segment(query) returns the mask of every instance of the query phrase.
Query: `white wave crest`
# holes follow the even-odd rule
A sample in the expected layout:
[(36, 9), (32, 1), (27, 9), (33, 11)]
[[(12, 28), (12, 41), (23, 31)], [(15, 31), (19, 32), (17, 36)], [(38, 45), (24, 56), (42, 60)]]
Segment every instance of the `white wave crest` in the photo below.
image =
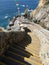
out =
[(3, 17), (6, 19), (9, 17), (7, 16)]
[(19, 6), (18, 2), (16, 5), (17, 6)]
[(31, 10), (27, 10), (31, 12), (32, 10), (33, 12), (32, 8)]
[(25, 5), (20, 5), (23, 7), (25, 7)]

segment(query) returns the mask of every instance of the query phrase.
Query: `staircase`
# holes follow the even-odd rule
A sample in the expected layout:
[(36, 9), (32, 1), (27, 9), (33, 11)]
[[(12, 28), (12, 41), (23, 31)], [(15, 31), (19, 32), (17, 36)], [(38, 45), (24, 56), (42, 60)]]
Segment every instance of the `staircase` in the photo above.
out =
[[(39, 47), (36, 46), (39, 46), (35, 44), (35, 41), (33, 45), (31, 41), (32, 41), (32, 35), (33, 37), (32, 32), (29, 32), (29, 34), (26, 34), (26, 36), (24, 40), (25, 41), (23, 41), (20, 43), (14, 43), (10, 44), (10, 46), (4, 54), (4, 55), (0, 57), (0, 65), (42, 65), (41, 60), (39, 57), (39, 53), (38, 55), (39, 51)], [(37, 42), (37, 39), (36, 40)], [(34, 47), (34, 45), (35, 45), (35, 46)]]

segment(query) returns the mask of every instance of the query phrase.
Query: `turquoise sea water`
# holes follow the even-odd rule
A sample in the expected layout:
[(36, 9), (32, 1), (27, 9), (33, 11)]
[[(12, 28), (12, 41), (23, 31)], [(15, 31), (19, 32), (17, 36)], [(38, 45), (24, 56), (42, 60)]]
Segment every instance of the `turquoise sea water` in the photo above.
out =
[[(17, 15), (18, 9), (17, 11), (18, 6), (20, 8), (20, 12), (23, 13), (26, 8), (27, 5), (29, 9), (33, 10), (37, 7), (39, 0), (0, 0), (0, 26), (4, 27), (5, 29), (6, 27), (7, 26), (9, 22), (9, 18), (11, 18), (16, 15)], [(17, 6), (15, 5), (18, 4)]]

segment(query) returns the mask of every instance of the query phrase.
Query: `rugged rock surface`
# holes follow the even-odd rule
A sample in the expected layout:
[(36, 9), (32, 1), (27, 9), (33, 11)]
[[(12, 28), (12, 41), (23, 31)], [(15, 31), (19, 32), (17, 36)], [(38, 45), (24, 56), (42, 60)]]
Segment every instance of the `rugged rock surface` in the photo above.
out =
[(49, 4), (47, 5), (46, 5), (42, 8), (41, 8), (37, 14), (36, 13), (35, 18), (37, 22), (38, 23), (42, 26), (47, 29), (49, 29)]
[(30, 17), (33, 18), (39, 11), (44, 5), (46, 2), (46, 0), (39, 0), (39, 3), (37, 7), (34, 11), (31, 12)]
[[(17, 29), (14, 28), (21, 26), (23, 30), (23, 27), (27, 27), (30, 31), (29, 33), (27, 32), (27, 34), (29, 34), (29, 36), (31, 40), (30, 40), (30, 42), (29, 42), (30, 44), (25, 47), (25, 50), (26, 50), (31, 53), (31, 54), (34, 55), (34, 56), (39, 57), (40, 57), (43, 65), (49, 65), (49, 31), (48, 30), (43, 29), (43, 26), (44, 28), (49, 29), (49, 4), (48, 5), (44, 5), (43, 7), (41, 7), (41, 9), (38, 10), (32, 21), (33, 20), (35, 22), (38, 23), (38, 24), (36, 24), (32, 22), (31, 24), (30, 21), (28, 19), (24, 19), (23, 17), (22, 18), (18, 17), (18, 20), (21, 21), (21, 23), (18, 22), (19, 23), (19, 25), (17, 26), (17, 23), (16, 23), (17, 21), (15, 21), (16, 24), (14, 25), (15, 27), (11, 26), (11, 29), (14, 29), (12, 31), (6, 31), (6, 30), (4, 30), (3, 28), (0, 28), (0, 30), (1, 32), (0, 32), (0, 56), (3, 53), (3, 51), (8, 48), (10, 42), (11, 45), (12, 43), (18, 43), (18, 42), (21, 42), (24, 38), (25, 37), (25, 32), (24, 31), (16, 31)], [(34, 49), (37, 50), (36, 55), (35, 52), (32, 49)], [(29, 24), (28, 24), (28, 21), (29, 21)], [(25, 45), (25, 42), (24, 42), (24, 45)], [(44, 0), (42, 0), (43, 2)], [(39, 26), (38, 24), (40, 24)], [(14, 30), (14, 32), (12, 32)], [(38, 63), (37, 65), (39, 65)], [(20, 25), (20, 24), (22, 24)], [(40, 26), (40, 25), (42, 25)], [(23, 45), (23, 43), (22, 44)], [(42, 26), (42, 27), (41, 27)], [(4, 31), (3, 30), (4, 30)], [(28, 41), (27, 42), (28, 42)], [(35, 48), (36, 48), (36, 49)], [(30, 57), (31, 58), (31, 57)]]
[(25, 31), (15, 31), (11, 32), (3, 29), (4, 28), (0, 28), (0, 55), (2, 55), (6, 50), (9, 46), (10, 44), (15, 43), (21, 42), (24, 38), (25, 36)]
[[(48, 49), (49, 49), (49, 31), (45, 29), (43, 29), (43, 27), (40, 26), (41, 26), (32, 22), (31, 22), (30, 21), (28, 22), (28, 19), (27, 20), (26, 19), (23, 19), (23, 20), (22, 22), (21, 25), (20, 25), (21, 27), (26, 27), (24, 28), (25, 29), (25, 31), (17, 31), (15, 30), (15, 31), (7, 31), (5, 32), (5, 31), (3, 31), (2, 27), (1, 30), (2, 32), (0, 32), (0, 56), (3, 52), (6, 51), (7, 48), (9, 47), (9, 44), (16, 43), (18, 44), (19, 43), (20, 44), (20, 41), (22, 46), (25, 45), (25, 50), (33, 55), (34, 57), (39, 58), (39, 59), (35, 59), (35, 61), (37, 60), (38, 62), (40, 62), (40, 63), (38, 63), (34, 65), (41, 65), (44, 64), (44, 65), (49, 65), (49, 50)], [(28, 37), (29, 40), (26, 39), (25, 34), (27, 33), (27, 35), (30, 35)], [(27, 42), (24, 40), (24, 36), (27, 41)], [(18, 20), (20, 19), (20, 20), (22, 20), (20, 17)], [(33, 58), (30, 56), (30, 59)], [(29, 61), (32, 64), (34, 63)], [(29, 32), (28, 32), (28, 29), (29, 29)], [(26, 29), (26, 28), (28, 28)], [(33, 50), (33, 49), (35, 49)], [(39, 59), (41, 59), (39, 60)], [(46, 19), (47, 19), (47, 18)], [(23, 22), (24, 21), (24, 22)], [(22, 41), (23, 40), (23, 41)], [(35, 51), (36, 50), (36, 51)], [(24, 58), (25, 59), (25, 58)], [(33, 60), (34, 60), (34, 59)], [(42, 61), (42, 62), (41, 62)]]
[[(26, 50), (32, 54), (34, 54), (32, 55), (40, 58), (41, 59), (37, 61), (42, 61), (42, 64), (34, 64), (37, 65), (49, 65), (49, 31), (45, 29), (39, 25), (34, 23), (29, 23), (31, 24), (23, 24), (23, 26), (26, 25), (27, 27), (31, 32), (28, 32), (28, 34), (31, 38), (31, 40), (30, 44), (29, 44), (25, 47), (25, 51)], [(36, 53), (35, 51), (36, 49)], [(25, 43), (25, 42), (24, 41), (24, 43)], [(23, 45), (23, 44), (22, 43), (22, 45)], [(31, 57), (30, 56), (30, 58), (31, 58)], [(36, 60), (37, 60), (37, 59), (36, 58)], [(31, 62), (30, 61), (30, 63), (31, 63)]]
[[(43, 4), (43, 6), (39, 6), (40, 4), (38, 5), (38, 7), (33, 11), (33, 14), (31, 14), (32, 18), (33, 18), (33, 22), (37, 23), (37, 24), (39, 24), (39, 25), (37, 25), (37, 28), (35, 24), (35, 29), (33, 25), (33, 30), (34, 32), (40, 40), (41, 42), (40, 44), (41, 44), (41, 47), (40, 47), (40, 54), (39, 54), (42, 61), (42, 62), (43, 65), (49, 65), (49, 51), (48, 50), (49, 49), (49, 31), (46, 30), (45, 29), (48, 29), (49, 30), (49, 3), (47, 4), (47, 2), (48, 0), (45, 0), (45, 3)], [(40, 28), (40, 25), (45, 28), (45, 29)], [(42, 0), (41, 0), (42, 1)], [(44, 0), (43, 1), (44, 1)], [(39, 27), (38, 27), (39, 26)], [(38, 29), (37, 29), (38, 28)]]
[[(49, 50), (48, 52), (49, 46), (49, 31), (46, 30), (41, 27), (40, 25), (35, 24), (29, 28), (33, 27), (31, 28), (34, 28), (32, 30), (32, 34), (33, 32), (35, 36), (36, 35), (38, 39), (39, 37), (39, 45), (40, 43), (39, 48), (40, 46), (39, 57), (41, 58), (42, 62), (42, 64), (47, 65), (49, 65)], [(33, 38), (33, 37), (32, 36), (32, 38)], [(38, 42), (38, 41), (37, 40), (37, 42)], [(33, 42), (32, 41), (32, 43), (33, 43)], [(36, 44), (35, 45), (36, 47)]]
[(36, 11), (33, 11), (33, 14), (30, 14), (33, 16), (33, 20), (34, 22), (39, 24), (43, 27), (49, 30), (49, 4), (47, 4), (48, 0), (40, 0), (38, 7), (34, 10)]

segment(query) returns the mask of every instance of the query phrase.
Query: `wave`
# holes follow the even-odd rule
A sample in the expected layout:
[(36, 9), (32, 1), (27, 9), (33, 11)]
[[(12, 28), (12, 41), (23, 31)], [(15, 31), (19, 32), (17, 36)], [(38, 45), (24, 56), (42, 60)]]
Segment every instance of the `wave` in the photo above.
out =
[(9, 17), (7, 15), (3, 18), (7, 19)]
[(34, 10), (30, 9), (31, 10), (27, 10), (31, 12)]
[(25, 7), (25, 5), (20, 5), (23, 7)]
[(18, 2), (16, 5), (17, 6), (19, 6)]

